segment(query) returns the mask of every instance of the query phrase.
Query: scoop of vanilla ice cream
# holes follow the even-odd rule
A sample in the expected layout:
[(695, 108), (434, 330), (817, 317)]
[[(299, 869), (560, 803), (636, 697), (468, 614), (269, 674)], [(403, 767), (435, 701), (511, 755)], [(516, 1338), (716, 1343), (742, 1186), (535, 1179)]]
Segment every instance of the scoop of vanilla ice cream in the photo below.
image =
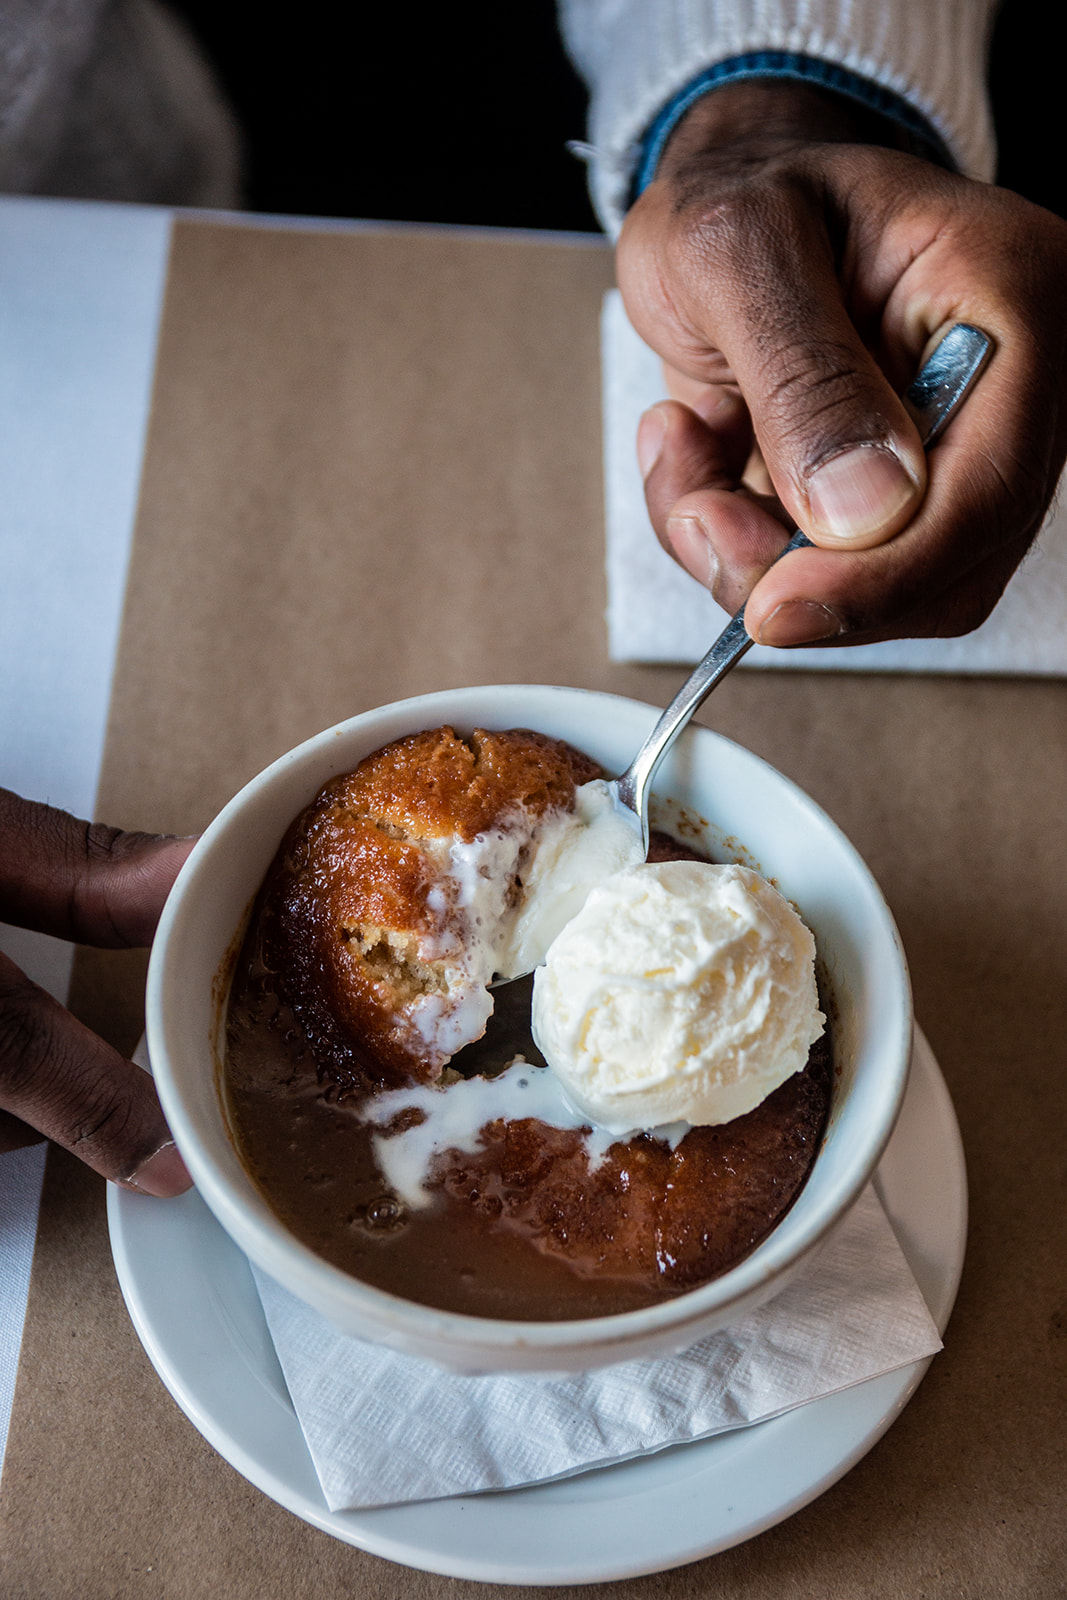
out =
[(724, 1123), (749, 1111), (807, 1062), (810, 1046), (823, 1030), (814, 972), (814, 939), (790, 904), (760, 875), (742, 866), (682, 861), (639, 865), (618, 872), (590, 894), (582, 909), (553, 943), (534, 984), (533, 1029), (536, 1042), (574, 1103), (599, 1125), (620, 1133), (682, 1121), (695, 1125)]

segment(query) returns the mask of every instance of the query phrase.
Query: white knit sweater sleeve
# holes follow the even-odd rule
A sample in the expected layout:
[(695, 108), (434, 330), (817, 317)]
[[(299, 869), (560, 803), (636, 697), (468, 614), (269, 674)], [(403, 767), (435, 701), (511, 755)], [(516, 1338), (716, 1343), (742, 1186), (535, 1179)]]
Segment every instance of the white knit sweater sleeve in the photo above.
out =
[(732, 57), (760, 50), (786, 51), (834, 63), (900, 96), (920, 112), (940, 135), (962, 172), (989, 180), (993, 173), (995, 153), (986, 82), (988, 42), (997, 0), (560, 0), (561, 26), (569, 52), (590, 88), (591, 189), (597, 210), (608, 232), (616, 233), (625, 210), (639, 142), (659, 111), (706, 68)]

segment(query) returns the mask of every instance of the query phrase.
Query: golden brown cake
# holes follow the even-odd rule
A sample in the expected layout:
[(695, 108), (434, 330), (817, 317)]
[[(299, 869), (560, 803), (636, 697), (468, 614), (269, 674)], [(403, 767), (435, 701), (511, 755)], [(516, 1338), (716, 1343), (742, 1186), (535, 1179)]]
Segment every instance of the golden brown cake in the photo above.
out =
[(561, 742), (528, 730), (478, 731), (466, 739), (446, 727), (418, 733), (386, 746), (328, 785), (289, 829), (266, 881), (259, 918), (261, 960), (307, 1035), (321, 1068), (340, 1083), (360, 1088), (436, 1076), (455, 1048), (481, 1033), (489, 1008), (480, 975), (466, 961), (475, 929), (450, 857), (454, 847), (496, 834), (513, 895), (532, 827), (549, 812), (571, 809), (576, 787), (599, 773), (593, 761)]

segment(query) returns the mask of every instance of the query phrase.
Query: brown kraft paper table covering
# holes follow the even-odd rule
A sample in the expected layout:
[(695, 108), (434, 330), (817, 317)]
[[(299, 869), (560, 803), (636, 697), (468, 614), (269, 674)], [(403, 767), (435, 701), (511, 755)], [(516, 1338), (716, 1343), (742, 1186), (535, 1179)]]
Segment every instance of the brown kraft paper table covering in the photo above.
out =
[[(142, 493), (98, 812), (126, 826), (193, 832), (260, 766), (320, 727), (380, 702), (457, 683), (533, 680), (595, 686), (664, 704), (679, 674), (609, 665), (604, 630), (597, 313), (612, 267), (607, 248), (575, 240), (393, 229), (338, 234), (182, 221), (176, 225)], [(587, 1591), (623, 1596), (773, 1600), (850, 1597), (1049, 1597), (1067, 1593), (1065, 1169), (1067, 690), (1059, 683), (735, 673), (701, 715), (793, 776), (831, 812), (871, 863), (899, 922), (913, 971), (918, 1011), (956, 1102), (968, 1154), (972, 1210), (968, 1263), (945, 1349), (897, 1425), (841, 1483), (792, 1519), (743, 1546), (683, 1569)], [(497, 1588), (409, 1571), (335, 1541), (271, 1503), (219, 1458), (180, 1413), (151, 1370), (124, 1312), (107, 1249), (103, 1185), (71, 1159), (52, 1153), (2, 1495), (2, 1594), (12, 1600), (386, 1597), (479, 1597)], [(79, 953), (73, 1001), (80, 1014), (128, 1051), (140, 1030), (141, 957)]]

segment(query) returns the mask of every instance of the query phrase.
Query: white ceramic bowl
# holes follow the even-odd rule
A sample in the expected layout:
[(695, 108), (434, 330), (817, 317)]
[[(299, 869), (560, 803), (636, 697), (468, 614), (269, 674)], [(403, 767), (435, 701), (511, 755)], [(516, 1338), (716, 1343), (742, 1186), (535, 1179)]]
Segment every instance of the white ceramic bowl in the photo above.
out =
[(439, 1311), (384, 1293), (329, 1265), (287, 1232), (246, 1174), (227, 1135), (218, 1089), (225, 997), (218, 980), (286, 826), (330, 778), (352, 769), (364, 756), (400, 735), (447, 723), (462, 731), (529, 727), (569, 741), (615, 773), (627, 764), (659, 713), (638, 702), (576, 689), (512, 685), (441, 692), (386, 706), (329, 729), (287, 754), (249, 783), (212, 823), (194, 850), (165, 908), (151, 959), (147, 998), (148, 1044), (161, 1100), (175, 1139), (205, 1202), (242, 1250), (268, 1274), (349, 1333), (436, 1361), (456, 1371), (576, 1371), (635, 1357), (676, 1351), (737, 1319), (781, 1289), (857, 1199), (889, 1138), (905, 1089), (912, 1025), (909, 982), (899, 938), (884, 900), (863, 861), (830, 819), (793, 784), (750, 753), (701, 726), (689, 728), (659, 771), (655, 794), (705, 821), (705, 845), (717, 859), (737, 858), (765, 873), (796, 903), (815, 936), (833, 1012), (836, 1076), (829, 1128), (809, 1180), (788, 1215), (752, 1254), (724, 1275), (667, 1303), (610, 1317), (555, 1323), (506, 1322)]

